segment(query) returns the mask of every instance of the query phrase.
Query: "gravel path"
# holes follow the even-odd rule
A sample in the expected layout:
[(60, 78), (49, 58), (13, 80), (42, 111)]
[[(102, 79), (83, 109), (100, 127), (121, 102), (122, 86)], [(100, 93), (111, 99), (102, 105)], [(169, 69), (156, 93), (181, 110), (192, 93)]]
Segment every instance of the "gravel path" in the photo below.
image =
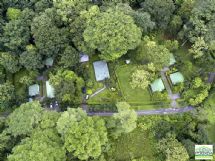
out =
[[(195, 108), (191, 106), (186, 106), (188, 107), (173, 109), (175, 108), (165, 108), (154, 110), (140, 110), (136, 111), (136, 112), (138, 116), (149, 115), (161, 115), (172, 114), (176, 114), (181, 113), (188, 112), (195, 109)], [(88, 115), (92, 116), (96, 115), (97, 116), (113, 116), (111, 115), (115, 114), (115, 112), (88, 112)]]
[(94, 93), (91, 95), (90, 96), (91, 99), (93, 97), (100, 93), (106, 89), (106, 88), (105, 84), (104, 87), (98, 90)]

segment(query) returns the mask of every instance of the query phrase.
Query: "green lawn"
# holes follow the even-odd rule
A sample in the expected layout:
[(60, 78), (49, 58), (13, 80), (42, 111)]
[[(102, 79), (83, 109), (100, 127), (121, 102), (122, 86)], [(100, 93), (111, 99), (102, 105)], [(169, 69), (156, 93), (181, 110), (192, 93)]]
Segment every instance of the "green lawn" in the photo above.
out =
[(149, 161), (158, 161), (159, 159), (158, 157), (157, 159), (156, 152), (155, 141), (149, 131), (145, 131), (140, 129), (141, 128), (136, 128), (134, 131), (128, 134), (123, 135), (116, 140), (113, 141), (112, 155), (110, 157), (111, 159), (121, 161), (126, 161), (134, 159), (143, 157), (144, 160)]
[(120, 88), (125, 99), (130, 103), (139, 103), (150, 104), (151, 102), (151, 97), (149, 92), (148, 89), (143, 90), (143, 89), (140, 88), (132, 89), (130, 85), (130, 79), (133, 72), (136, 68), (136, 66), (132, 65), (124, 65), (126, 66), (122, 66), (118, 68), (117, 68), (116, 72)]
[(114, 104), (118, 101), (120, 101), (120, 97), (119, 97), (117, 92), (113, 92), (108, 89), (105, 89), (105, 90), (92, 98), (91, 97), (88, 101), (87, 100), (88, 104)]

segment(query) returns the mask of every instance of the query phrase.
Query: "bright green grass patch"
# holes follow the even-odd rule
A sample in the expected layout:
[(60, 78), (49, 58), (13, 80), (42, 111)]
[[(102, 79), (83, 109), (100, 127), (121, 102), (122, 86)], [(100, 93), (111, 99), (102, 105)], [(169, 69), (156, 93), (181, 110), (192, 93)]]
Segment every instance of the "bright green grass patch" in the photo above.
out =
[(109, 103), (113, 104), (111, 103), (115, 104), (118, 101), (120, 101), (120, 97), (118, 96), (117, 92), (113, 92), (108, 89), (106, 89), (97, 95), (91, 98), (87, 101), (89, 105), (90, 104), (111, 104)]
[(122, 66), (118, 68), (117, 68), (116, 72), (118, 80), (119, 85), (123, 95), (126, 101), (130, 103), (138, 103), (151, 104), (151, 97), (149, 92), (148, 89), (144, 89), (138, 88), (132, 89), (130, 82), (131, 76), (134, 71), (137, 67), (133, 65), (124, 65), (126, 66)]
[(156, 161), (160, 160), (156, 157), (156, 152), (155, 141), (149, 131), (144, 131), (138, 128), (137, 128), (132, 132), (128, 134), (124, 135), (123, 135), (115, 141), (114, 139), (113, 146), (111, 158), (112, 159), (120, 161), (126, 161), (134, 159), (143, 157), (144, 160), (149, 161)]

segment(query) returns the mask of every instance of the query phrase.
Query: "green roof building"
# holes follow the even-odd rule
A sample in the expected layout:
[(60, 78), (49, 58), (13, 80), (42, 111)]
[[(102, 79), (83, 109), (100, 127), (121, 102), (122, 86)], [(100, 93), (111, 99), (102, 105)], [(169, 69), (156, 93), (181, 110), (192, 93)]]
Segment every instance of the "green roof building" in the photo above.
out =
[(38, 84), (34, 84), (34, 85), (29, 86), (29, 96), (35, 96), (40, 94), (39, 84), (38, 86)]
[(182, 74), (179, 72), (175, 72), (177, 73), (170, 74), (170, 79), (173, 85), (177, 84), (178, 83), (183, 83), (184, 82), (184, 78)]
[(164, 90), (165, 88), (163, 82), (161, 78), (157, 79), (155, 81), (150, 84), (150, 85), (152, 92), (160, 92)]
[(50, 85), (49, 81), (46, 81), (46, 93), (48, 98), (54, 98), (55, 97), (54, 93), (54, 89), (52, 85)]

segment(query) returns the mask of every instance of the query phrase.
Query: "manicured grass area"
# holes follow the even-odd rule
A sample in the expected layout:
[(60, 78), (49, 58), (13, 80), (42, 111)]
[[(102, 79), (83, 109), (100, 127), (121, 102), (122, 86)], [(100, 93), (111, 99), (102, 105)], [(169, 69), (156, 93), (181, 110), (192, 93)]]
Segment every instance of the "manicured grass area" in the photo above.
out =
[(88, 104), (108, 104), (112, 103), (110, 104), (114, 104), (118, 101), (120, 101), (120, 97), (119, 97), (117, 92), (113, 92), (108, 89), (106, 89), (100, 93), (92, 98), (91, 97), (88, 101)]
[(111, 158), (114, 160), (121, 160), (125, 161), (134, 159), (135, 158), (139, 158), (143, 157), (144, 160), (149, 161), (157, 161), (160, 159), (158, 158), (157, 158), (155, 153), (156, 153), (155, 141), (150, 132), (148, 131), (141, 130), (140, 128), (136, 128), (133, 132), (129, 133), (130, 134), (123, 135), (119, 138), (118, 139), (113, 141), (113, 145), (112, 154)]
[(132, 89), (131, 85), (130, 84), (130, 79), (133, 72), (136, 68), (136, 66), (132, 65), (125, 65), (118, 68), (117, 67), (116, 73), (118, 80), (119, 85), (123, 95), (125, 99), (126, 100), (130, 103), (139, 103), (150, 104), (151, 102), (151, 97), (149, 92), (148, 89), (142, 90), (144, 89), (138, 88)]

